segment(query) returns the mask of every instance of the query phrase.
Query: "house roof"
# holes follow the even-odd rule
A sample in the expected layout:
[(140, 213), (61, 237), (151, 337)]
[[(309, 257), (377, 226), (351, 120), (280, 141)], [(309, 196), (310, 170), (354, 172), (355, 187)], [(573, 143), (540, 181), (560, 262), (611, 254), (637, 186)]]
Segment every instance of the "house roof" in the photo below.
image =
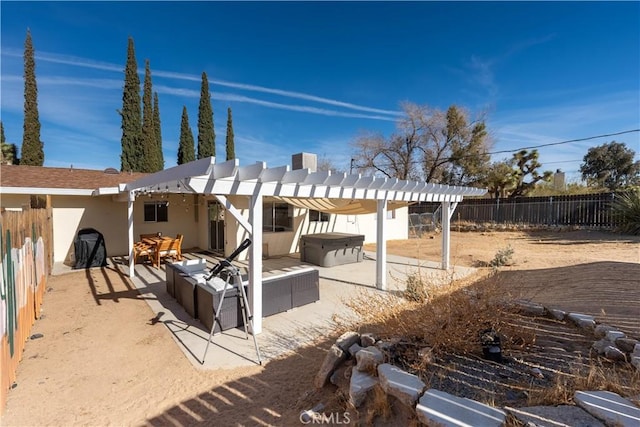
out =
[(69, 168), (62, 168), (20, 165), (1, 165), (0, 170), (0, 188), (4, 194), (64, 194), (91, 195), (94, 190), (103, 187), (116, 187), (120, 184), (125, 184), (143, 177), (149, 174), (136, 172), (132, 173), (120, 172), (114, 169), (96, 170)]

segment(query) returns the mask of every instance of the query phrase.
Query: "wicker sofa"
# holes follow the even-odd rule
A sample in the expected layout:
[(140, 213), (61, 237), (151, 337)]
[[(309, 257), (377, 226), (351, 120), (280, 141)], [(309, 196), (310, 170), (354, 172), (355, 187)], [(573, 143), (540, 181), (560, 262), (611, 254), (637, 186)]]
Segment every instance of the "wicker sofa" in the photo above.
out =
[[(167, 292), (174, 297), (190, 316), (199, 320), (209, 331), (213, 325), (215, 311), (219, 305), (223, 286), (219, 286), (219, 280), (214, 287), (213, 281), (206, 281), (206, 262), (203, 258), (174, 263), (166, 264), (166, 272)], [(263, 277), (262, 301), (263, 307), (263, 317), (269, 316), (311, 303), (319, 300), (319, 272), (315, 269), (308, 266), (283, 273)], [(220, 314), (220, 324), (216, 324), (216, 331), (239, 327), (244, 325), (240, 304), (238, 288), (231, 288), (226, 291)], [(248, 296), (248, 280), (243, 276), (243, 285)]]

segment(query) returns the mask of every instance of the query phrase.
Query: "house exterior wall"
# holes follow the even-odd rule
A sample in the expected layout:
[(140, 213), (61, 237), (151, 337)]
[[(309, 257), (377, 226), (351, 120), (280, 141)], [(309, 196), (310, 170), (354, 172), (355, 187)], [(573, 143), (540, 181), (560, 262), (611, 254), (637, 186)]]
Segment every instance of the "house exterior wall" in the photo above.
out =
[(93, 228), (102, 233), (104, 237), (107, 254), (109, 256), (127, 252), (126, 245), (123, 252), (120, 244), (124, 237), (126, 243), (127, 211), (126, 203), (113, 202), (111, 196), (92, 197), (86, 196), (51, 196), (53, 220), (54, 262), (74, 263), (74, 243), (78, 230), (85, 228)]
[[(377, 214), (345, 215), (331, 214), (328, 222), (309, 221), (308, 209), (293, 207), (293, 231), (263, 232), (263, 256), (268, 257), (298, 253), (300, 249), (299, 244), (302, 235), (331, 232), (341, 232), (355, 234), (361, 234), (365, 236), (365, 243), (376, 243), (376, 232)], [(395, 210), (394, 218), (387, 219), (387, 240), (408, 239), (408, 207)], [(229, 255), (248, 235), (242, 227), (228, 213), (225, 223), (225, 254)], [(239, 210), (245, 218), (249, 218), (249, 199), (245, 197), (236, 197), (230, 196), (229, 200)], [(244, 260), (249, 255), (245, 252), (238, 257)]]
[[(183, 196), (179, 194), (170, 194), (161, 199), (159, 196), (150, 198), (145, 196), (138, 197), (134, 203), (134, 241), (140, 241), (140, 234), (152, 234), (160, 232), (164, 236), (175, 237), (178, 233), (183, 235), (182, 248), (186, 249), (191, 248), (202, 247), (199, 243), (199, 226), (201, 222), (206, 222), (206, 213), (203, 221), (196, 204), (198, 199), (189, 194)], [(168, 222), (144, 222), (144, 203), (149, 202), (168, 201)], [(128, 253), (127, 232), (126, 223), (122, 237), (124, 240), (121, 244), (119, 255)], [(126, 216), (127, 203), (121, 203), (124, 207)]]
[(22, 208), (30, 206), (30, 196), (23, 194), (0, 194), (0, 206), (8, 210), (22, 210)]
[[(102, 233), (105, 239), (105, 244), (108, 256), (120, 256), (128, 254), (128, 232), (127, 201), (118, 201), (111, 196), (67, 196), (53, 195), (51, 199), (53, 220), (54, 262), (73, 263), (74, 243), (78, 231), (83, 228), (93, 228)], [(168, 222), (144, 222), (144, 202), (167, 200), (167, 199), (140, 197), (134, 202), (134, 241), (139, 240), (140, 235), (160, 232), (168, 237), (183, 234), (183, 248), (199, 247), (199, 231), (193, 203), (193, 196), (189, 195), (184, 198), (180, 195), (169, 195)], [(2, 194), (1, 207), (10, 210), (19, 210), (30, 203), (30, 195), (11, 195)]]
[[(54, 262), (73, 262), (74, 243), (78, 230), (85, 228), (94, 228), (104, 235), (108, 257), (128, 255), (127, 212), (127, 202), (118, 200), (112, 196), (52, 196), (54, 247)], [(168, 198), (168, 222), (144, 222), (144, 202), (163, 201), (167, 198), (140, 196), (134, 203), (134, 241), (138, 241), (141, 234), (161, 233), (166, 236), (184, 235), (182, 247), (209, 249), (208, 202), (216, 199), (212, 196), (171, 194)], [(299, 252), (299, 243), (302, 235), (330, 232), (341, 232), (365, 235), (365, 243), (376, 243), (376, 214), (350, 215), (331, 215), (328, 222), (309, 221), (308, 209), (293, 207), (293, 230), (282, 232), (263, 232), (263, 256), (286, 255)], [(225, 216), (225, 255), (229, 255), (249, 235), (228, 211)], [(408, 239), (408, 208), (395, 209), (395, 218), (387, 220), (387, 239)], [(3, 208), (19, 210), (30, 202), (29, 195), (3, 195), (1, 199)], [(245, 218), (249, 218), (249, 196), (228, 196), (229, 201), (238, 209)], [(238, 259), (246, 259), (249, 254), (246, 250)]]

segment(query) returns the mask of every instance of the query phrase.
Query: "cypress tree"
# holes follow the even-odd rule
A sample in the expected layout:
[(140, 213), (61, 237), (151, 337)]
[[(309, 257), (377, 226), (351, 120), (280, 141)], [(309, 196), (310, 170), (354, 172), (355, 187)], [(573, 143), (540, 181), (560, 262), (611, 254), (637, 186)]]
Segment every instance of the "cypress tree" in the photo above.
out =
[(35, 65), (34, 52), (30, 30), (27, 30), (24, 54), (24, 116), (22, 154), (21, 163), (27, 165), (42, 166), (44, 162), (43, 142), (40, 139), (40, 125), (37, 100), (37, 87), (35, 73)]
[(161, 122), (160, 119), (159, 106), (158, 93), (154, 91), (154, 102), (153, 111), (154, 125), (156, 144), (157, 153), (156, 157), (157, 161), (156, 170), (164, 170), (164, 158), (162, 148)]
[(232, 118), (232, 112), (229, 106), (228, 111), (227, 127), (226, 136), (226, 161), (230, 160), (235, 159), (235, 155), (234, 136)]
[(186, 106), (183, 106), (179, 144), (177, 159), (177, 165), (190, 162), (195, 160), (195, 151), (193, 134), (189, 122)]
[(152, 106), (152, 86), (149, 60), (145, 60), (145, 71), (143, 87), (142, 108), (142, 132), (141, 145), (139, 149), (142, 153), (140, 168), (140, 172), (153, 172), (157, 171), (157, 149), (156, 134), (153, 126), (154, 122)]
[(215, 137), (212, 107), (207, 76), (204, 71), (202, 75), (201, 92), (198, 119), (198, 151), (197, 155), (198, 159), (215, 156)]
[(133, 38), (129, 37), (128, 42), (127, 60), (125, 70), (125, 78), (123, 94), (123, 107), (119, 112), (122, 118), (122, 122), (121, 126), (122, 132), (121, 144), (122, 148), (121, 157), (121, 171), (141, 171), (140, 161), (142, 154), (139, 150), (141, 135), (140, 83), (135, 55)]

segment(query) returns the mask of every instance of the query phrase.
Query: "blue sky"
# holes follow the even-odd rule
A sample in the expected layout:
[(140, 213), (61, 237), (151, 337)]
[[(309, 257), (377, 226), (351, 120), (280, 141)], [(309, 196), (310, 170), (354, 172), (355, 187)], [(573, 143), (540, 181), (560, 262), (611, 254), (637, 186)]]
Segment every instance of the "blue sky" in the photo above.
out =
[[(201, 73), (207, 72), (212, 98), (217, 153), (223, 158), (228, 106), (232, 108), (236, 150), (242, 166), (265, 160), (268, 166), (290, 165), (292, 153), (313, 152), (347, 171), (352, 153), (351, 142), (364, 131), (391, 135), (400, 113), (400, 103), (404, 101), (445, 109), (452, 104), (462, 105), (475, 114), (484, 113), (495, 143), (491, 151), (502, 151), (640, 128), (640, 2), (388, 2), (25, 2), (1, 1), (1, 116), (7, 141), (21, 145), (23, 118), (23, 52), (27, 27), (31, 32), (35, 50), (39, 109), (46, 166), (92, 168), (120, 167), (120, 115), (128, 36), (133, 37), (139, 70), (143, 74), (145, 59), (150, 61), (154, 91), (159, 93), (165, 167), (175, 166), (183, 104), (187, 108), (192, 129), (196, 138)], [(588, 148), (616, 139), (640, 154), (640, 133), (636, 133), (539, 148), (544, 170), (564, 169), (573, 179)], [(497, 153), (494, 160), (510, 157), (510, 153)]]

